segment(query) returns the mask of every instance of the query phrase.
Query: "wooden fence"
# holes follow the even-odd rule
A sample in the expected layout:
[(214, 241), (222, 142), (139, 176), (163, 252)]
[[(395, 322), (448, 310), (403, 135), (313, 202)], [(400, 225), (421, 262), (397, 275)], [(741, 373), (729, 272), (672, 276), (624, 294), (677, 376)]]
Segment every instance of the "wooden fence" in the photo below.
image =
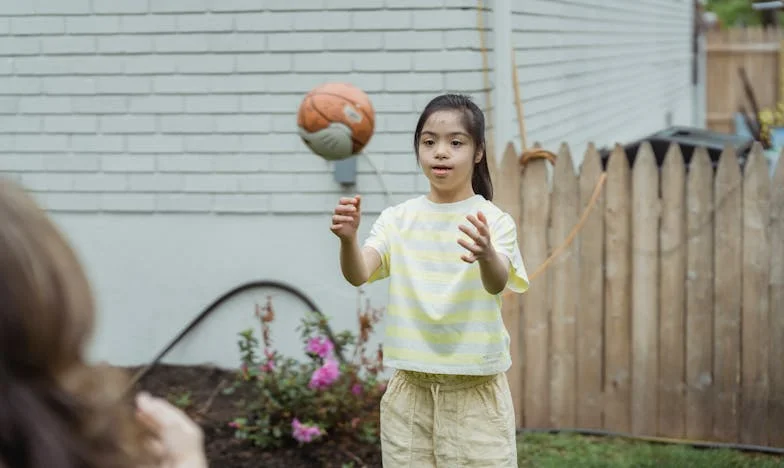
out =
[(734, 133), (733, 115), (742, 105), (750, 114), (752, 110), (751, 104), (747, 99), (738, 69), (744, 67), (760, 109), (768, 108), (773, 109), (778, 101), (782, 99), (780, 82), (781, 54), (781, 42), (784, 35), (781, 29), (763, 29), (759, 27), (748, 27), (711, 31), (707, 32), (706, 43), (707, 54), (706, 73), (707, 125), (710, 130)]
[(518, 219), (520, 245), (530, 274), (563, 242), (578, 221), (602, 173), (607, 175), (603, 191), (574, 242), (535, 279), (526, 293), (506, 297), (503, 316), (512, 336), (513, 368), (509, 371), (518, 425), (529, 428), (575, 428), (602, 429), (643, 435), (784, 446), (784, 172), (784, 162), (779, 163), (772, 181), (768, 165), (758, 143), (743, 166), (732, 148), (724, 151), (715, 169), (706, 150), (697, 149), (687, 165), (677, 145), (671, 146), (660, 169), (650, 146), (645, 143), (631, 165), (622, 147), (617, 146), (604, 167), (596, 149), (590, 145), (579, 171), (575, 171), (568, 146), (561, 147), (552, 172), (545, 160), (532, 160), (522, 167), (512, 145), (508, 146), (499, 170), (495, 170), (496, 202)]

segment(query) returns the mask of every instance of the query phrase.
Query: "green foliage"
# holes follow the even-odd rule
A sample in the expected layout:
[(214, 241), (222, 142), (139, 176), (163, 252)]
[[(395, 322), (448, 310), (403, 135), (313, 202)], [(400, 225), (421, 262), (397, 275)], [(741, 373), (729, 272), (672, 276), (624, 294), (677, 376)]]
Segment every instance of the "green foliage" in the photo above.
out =
[(715, 13), (718, 17), (723, 25), (730, 27), (738, 25), (759, 26), (762, 21), (762, 17), (761, 13), (752, 9), (752, 0), (708, 0), (705, 7), (707, 11)]
[[(262, 340), (257, 339), (252, 329), (240, 331), (238, 344), (242, 365), (236, 381), (223, 392), (237, 395), (241, 414), (229, 424), (235, 428), (235, 435), (265, 449), (281, 447), (297, 441), (307, 443), (328, 438), (350, 437), (365, 443), (377, 443), (379, 435), (378, 406), (386, 384), (377, 378), (382, 369), (382, 355), (380, 347), (374, 356), (366, 356), (367, 346), (375, 324), (381, 319), (381, 313), (368, 305), (365, 310), (358, 310), (359, 334), (344, 331), (334, 336), (335, 344), (324, 334), (328, 320), (315, 313), (306, 314), (298, 328), (308, 359), (303, 362), (282, 355), (272, 347), (270, 324), (274, 319), (275, 313), (269, 301), (264, 308), (257, 307), (256, 315), (261, 322)], [(336, 347), (342, 350), (348, 362), (339, 364), (335, 352)]]

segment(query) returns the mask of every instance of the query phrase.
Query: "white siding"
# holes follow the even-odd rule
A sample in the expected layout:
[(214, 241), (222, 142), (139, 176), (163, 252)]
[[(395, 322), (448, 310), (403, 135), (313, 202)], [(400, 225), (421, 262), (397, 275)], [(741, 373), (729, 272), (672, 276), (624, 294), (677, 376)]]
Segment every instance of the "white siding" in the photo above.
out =
[(547, 148), (555, 151), (561, 142), (569, 143), (576, 161), (580, 159), (587, 143), (593, 140), (599, 147), (642, 137), (668, 126), (667, 114), (672, 113), (672, 125), (692, 125), (691, 40), (692, 3), (685, 0), (526, 0), (514, 3), (513, 34), (521, 93), (523, 98), (528, 144), (539, 141)]

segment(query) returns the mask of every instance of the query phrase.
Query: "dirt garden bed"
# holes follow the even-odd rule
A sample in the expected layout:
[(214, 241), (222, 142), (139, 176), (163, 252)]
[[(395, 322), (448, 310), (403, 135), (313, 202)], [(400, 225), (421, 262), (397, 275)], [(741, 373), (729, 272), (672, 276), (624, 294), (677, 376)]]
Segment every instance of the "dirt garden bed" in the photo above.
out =
[[(270, 451), (265, 451), (235, 437), (235, 430), (227, 424), (242, 413), (236, 405), (243, 397), (242, 389), (228, 396), (221, 391), (237, 379), (236, 373), (212, 367), (159, 365), (147, 374), (137, 385), (139, 390), (143, 389), (157, 396), (165, 397), (185, 410), (204, 430), (207, 455), (211, 466), (225, 468), (279, 468), (303, 468), (322, 467), (326, 468), (361, 467), (381, 467), (380, 448), (376, 445), (363, 444), (351, 439), (313, 443), (300, 446), (293, 440), (290, 446)], [(134, 367), (130, 372), (138, 371)]]

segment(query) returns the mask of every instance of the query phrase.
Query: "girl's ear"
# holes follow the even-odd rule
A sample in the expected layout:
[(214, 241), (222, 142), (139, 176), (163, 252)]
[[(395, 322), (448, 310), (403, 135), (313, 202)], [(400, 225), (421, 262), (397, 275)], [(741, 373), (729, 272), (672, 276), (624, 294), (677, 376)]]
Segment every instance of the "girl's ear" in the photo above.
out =
[(479, 147), (476, 152), (475, 157), (475, 164), (481, 162), (483, 155), (484, 149), (483, 147)]

